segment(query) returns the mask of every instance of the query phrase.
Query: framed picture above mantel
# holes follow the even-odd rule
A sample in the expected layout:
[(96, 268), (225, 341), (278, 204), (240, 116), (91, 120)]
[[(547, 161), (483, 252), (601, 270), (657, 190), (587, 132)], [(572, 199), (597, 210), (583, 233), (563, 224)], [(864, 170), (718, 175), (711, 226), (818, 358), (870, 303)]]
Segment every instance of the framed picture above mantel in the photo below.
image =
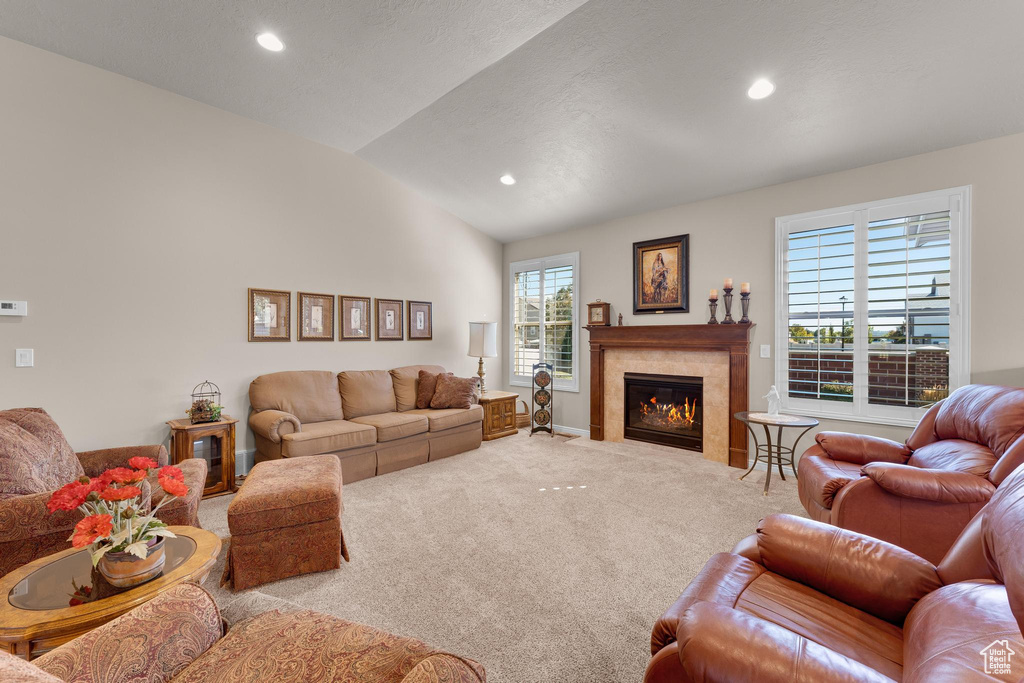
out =
[(688, 312), (689, 284), (689, 234), (633, 243), (633, 314)]

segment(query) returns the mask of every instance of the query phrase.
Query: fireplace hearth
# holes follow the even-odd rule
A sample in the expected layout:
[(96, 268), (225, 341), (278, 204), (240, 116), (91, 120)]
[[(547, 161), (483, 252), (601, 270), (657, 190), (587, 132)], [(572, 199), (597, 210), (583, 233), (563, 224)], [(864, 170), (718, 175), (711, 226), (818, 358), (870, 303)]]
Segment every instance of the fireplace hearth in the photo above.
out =
[(701, 452), (703, 447), (703, 379), (699, 377), (633, 373), (625, 373), (624, 378), (624, 438), (661, 444)]

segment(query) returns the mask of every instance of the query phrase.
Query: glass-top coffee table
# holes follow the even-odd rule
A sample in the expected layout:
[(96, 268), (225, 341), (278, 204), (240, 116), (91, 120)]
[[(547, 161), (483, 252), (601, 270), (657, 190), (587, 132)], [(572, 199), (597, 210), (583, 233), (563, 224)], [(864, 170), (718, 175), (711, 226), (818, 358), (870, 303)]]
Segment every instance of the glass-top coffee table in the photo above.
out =
[[(4, 576), (0, 581), (0, 648), (24, 658), (32, 659), (59, 645), (109, 621), (180, 583), (204, 581), (212, 568), (220, 551), (221, 541), (215, 534), (201, 529), (183, 526), (170, 528), (177, 536), (165, 540), (166, 563), (163, 572), (158, 577), (133, 588), (121, 589), (110, 586), (93, 566), (87, 550), (69, 549), (34, 561)], [(71, 604), (76, 588), (89, 587), (88, 600), (80, 604)]]

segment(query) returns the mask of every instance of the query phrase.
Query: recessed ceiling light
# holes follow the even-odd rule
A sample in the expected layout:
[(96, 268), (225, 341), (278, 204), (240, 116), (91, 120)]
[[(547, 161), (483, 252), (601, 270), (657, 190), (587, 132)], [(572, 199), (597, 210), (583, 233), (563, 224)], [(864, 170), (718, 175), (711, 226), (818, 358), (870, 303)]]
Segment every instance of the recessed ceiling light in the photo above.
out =
[(509, 174), (504, 174), (499, 179), (502, 184), (510, 186), (515, 184), (516, 182), (515, 178)]
[(285, 47), (284, 43), (275, 35), (272, 33), (267, 32), (256, 35), (256, 40), (261, 47), (273, 52), (281, 52)]
[(756, 100), (763, 99), (771, 95), (775, 89), (775, 84), (765, 78), (756, 80), (749, 89), (747, 94), (751, 98)]

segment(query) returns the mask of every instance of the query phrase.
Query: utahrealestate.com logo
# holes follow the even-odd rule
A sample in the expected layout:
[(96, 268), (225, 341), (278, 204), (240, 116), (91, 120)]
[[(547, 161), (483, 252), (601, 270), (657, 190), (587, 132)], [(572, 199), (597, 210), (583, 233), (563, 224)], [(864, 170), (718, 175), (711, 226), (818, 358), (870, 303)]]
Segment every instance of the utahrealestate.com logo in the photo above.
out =
[(984, 673), (990, 675), (1009, 675), (1011, 672), (1011, 664), (1010, 659), (1017, 653), (1011, 649), (1007, 640), (1003, 639), (994, 641), (980, 651), (984, 661)]

